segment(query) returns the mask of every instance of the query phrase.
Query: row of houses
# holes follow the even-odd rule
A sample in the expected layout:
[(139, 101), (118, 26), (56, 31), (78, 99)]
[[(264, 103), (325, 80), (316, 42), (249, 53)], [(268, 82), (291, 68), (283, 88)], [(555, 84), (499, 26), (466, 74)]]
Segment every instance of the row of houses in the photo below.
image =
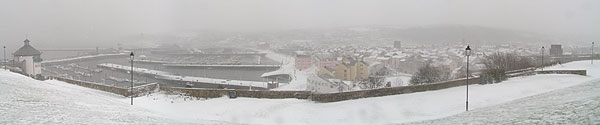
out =
[(308, 83), (307, 88), (312, 91), (325, 93), (330, 92), (336, 92), (345, 91), (353, 88), (361, 81), (368, 78), (370, 74), (370, 65), (361, 58), (356, 56), (344, 55), (340, 55), (332, 53), (324, 53), (310, 54), (302, 51), (298, 51), (295, 55), (295, 59), (296, 69), (301, 70), (305, 70), (312, 67), (318, 68), (317, 69), (316, 73), (308, 77)]

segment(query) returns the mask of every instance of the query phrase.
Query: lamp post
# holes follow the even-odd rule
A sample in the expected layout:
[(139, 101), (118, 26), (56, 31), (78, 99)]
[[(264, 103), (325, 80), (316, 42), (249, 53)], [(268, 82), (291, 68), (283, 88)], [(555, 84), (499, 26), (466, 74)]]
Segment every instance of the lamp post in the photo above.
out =
[(6, 50), (5, 52), (6, 46), (3, 46), (3, 54), (4, 58), (3, 59), (4, 69), (6, 70), (7, 69), (6, 62), (7, 64), (6, 55)]
[(471, 51), (471, 49), (469, 45), (468, 45), (465, 52), (467, 59), (466, 72), (467, 70), (466, 79), (467, 77), (466, 82), (466, 103), (465, 108), (466, 106), (466, 111), (468, 111), (468, 93), (469, 77), (469, 58)]
[(541, 50), (542, 48), (541, 57), (541, 69), (543, 72), (544, 62), (544, 56), (545, 48), (543, 45), (542, 47)]
[(131, 75), (131, 81), (130, 79), (131, 83), (130, 93), (131, 99), (131, 105), (133, 105), (133, 90), (134, 82), (133, 84), (134, 79), (133, 81), (134, 77), (133, 78), (134, 70), (133, 64), (134, 60), (134, 53), (132, 52), (130, 53), (131, 65), (131, 73), (130, 71)]
[(592, 54), (591, 57), (591, 64), (593, 64), (594, 56), (594, 50), (593, 52), (594, 48), (594, 42), (592, 42), (591, 53)]

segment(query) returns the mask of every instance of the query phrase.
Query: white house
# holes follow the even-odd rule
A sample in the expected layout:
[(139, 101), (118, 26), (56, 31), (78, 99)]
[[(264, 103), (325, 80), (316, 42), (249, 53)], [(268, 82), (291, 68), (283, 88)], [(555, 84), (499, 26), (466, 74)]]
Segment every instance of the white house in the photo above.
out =
[(336, 79), (331, 77), (332, 76), (324, 75), (310, 75), (307, 79), (308, 83), (307, 86), (307, 90), (319, 93), (330, 93), (341, 92), (346, 91), (350, 89), (349, 87), (351, 83), (351, 81), (344, 81), (340, 79)]
[(13, 54), (18, 67), (22, 69), (24, 73), (34, 76), (40, 74), (41, 74), (41, 62), (42, 60), (40, 56), (41, 52), (30, 45), (30, 42), (27, 38), (24, 42), (24, 46), (19, 49), (15, 52)]

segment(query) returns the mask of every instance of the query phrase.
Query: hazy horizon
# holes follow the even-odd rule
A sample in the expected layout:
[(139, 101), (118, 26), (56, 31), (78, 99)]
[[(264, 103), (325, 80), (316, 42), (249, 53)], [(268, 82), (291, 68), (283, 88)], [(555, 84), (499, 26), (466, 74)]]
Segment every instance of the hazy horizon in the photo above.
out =
[(4, 43), (10, 48), (19, 47), (27, 35), (40, 48), (105, 46), (125, 37), (143, 33), (156, 34), (203, 31), (244, 32), (273, 32), (296, 29), (317, 29), (356, 26), (393, 26), (406, 28), (433, 25), (462, 25), (487, 27), (525, 31), (574, 38), (578, 40), (596, 40), (600, 38), (595, 34), (600, 33), (600, 7), (600, 1), (587, 0), (553, 1), (534, 0), (530, 1), (511, 0), (507, 1), (488, 1), (468, 0), (400, 1), (380, 0), (370, 1), (348, 0), (340, 0), (322, 1), (318, 0), (290, 1), (265, 0), (249, 1), (211, 1), (179, 0), (170, 1), (154, 0), (91, 0), (87, 1), (69, 0), (48, 1), (40, 0), (11, 0), (0, 2), (0, 43)]

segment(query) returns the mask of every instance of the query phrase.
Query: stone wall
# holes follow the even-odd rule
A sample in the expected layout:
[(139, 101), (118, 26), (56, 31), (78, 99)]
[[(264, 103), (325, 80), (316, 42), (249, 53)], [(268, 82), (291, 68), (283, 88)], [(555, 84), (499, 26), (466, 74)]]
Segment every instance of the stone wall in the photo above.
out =
[[(306, 99), (310, 99), (314, 101), (323, 102), (333, 102), (354, 99), (383, 96), (418, 92), (434, 90), (438, 90), (448, 88), (465, 85), (467, 84), (467, 79), (457, 79), (459, 80), (454, 80), (430, 84), (411, 86), (394, 87), (390, 88), (384, 88), (369, 90), (353, 91), (349, 92), (335, 93), (322, 93), (324, 94), (313, 93), (309, 91), (256, 91), (244, 90), (222, 89), (211, 89), (189, 88), (174, 88), (160, 87), (161, 91), (166, 91), (170, 93), (182, 93), (188, 96), (196, 97), (201, 98), (216, 98), (225, 96), (229, 96), (230, 98), (239, 97), (259, 98), (278, 99), (289, 98)], [(479, 77), (469, 78), (469, 84), (479, 84)]]
[[(245, 90), (223, 89), (182, 88), (174, 87), (173, 88), (165, 87), (161, 87), (157, 84), (152, 84), (140, 86), (134, 88), (134, 96), (141, 96), (145, 94), (148, 94), (158, 89), (172, 94), (176, 93), (199, 98), (217, 98), (225, 96), (232, 98), (241, 97), (256, 98), (279, 99), (289, 98), (306, 99), (318, 102), (334, 102), (354, 99), (402, 94), (427, 91), (443, 89), (460, 86), (467, 85), (467, 79), (463, 78), (464, 79), (459, 79), (423, 85), (407, 86), (396, 87), (367, 90), (355, 91), (336, 93), (313, 93), (310, 91), (265, 91), (261, 90), (257, 91)], [(117, 94), (129, 97), (130, 94), (127, 88), (120, 88), (106, 85), (63, 78), (55, 78), (58, 80), (73, 84)], [(586, 75), (586, 70), (547, 70), (543, 71), (524, 70), (510, 73), (515, 75), (509, 75), (509, 77), (513, 77), (538, 74), (571, 74)], [(479, 77), (473, 77), (468, 80), (469, 84), (480, 84), (480, 80)]]
[(587, 75), (587, 71), (585, 70), (544, 70), (542, 71), (536, 71), (538, 75), (539, 74), (573, 74), (586, 76)]
[[(54, 77), (54, 79), (68, 83), (78, 85), (80, 86), (94, 89), (121, 95), (126, 97), (130, 97), (132, 94), (129, 89), (130, 88), (123, 88), (112, 86), (96, 83), (87, 82), (65, 78), (59, 77)], [(136, 97), (151, 93), (156, 90), (158, 90), (159, 86), (157, 83), (152, 83), (154, 84), (150, 84), (134, 87), (133, 96)]]
[(133, 93), (134, 95), (132, 96), (137, 97), (147, 95), (157, 91), (159, 91), (160, 87), (161, 86), (157, 83), (151, 83), (149, 84), (137, 86), (136, 85), (133, 89)]
[[(363, 98), (384, 96), (400, 94), (419, 92), (434, 90), (438, 90), (448, 88), (460, 86), (467, 84), (467, 79), (458, 79), (454, 80), (430, 84), (410, 86), (402, 86), (398, 87), (384, 88), (368, 90), (355, 91), (336, 93), (325, 93), (321, 94), (313, 93), (311, 97), (312, 101), (325, 102), (333, 102), (346, 100)], [(468, 80), (469, 84), (479, 84), (479, 77), (475, 77)]]
[(213, 89), (191, 88), (182, 88), (172, 87), (174, 88), (160, 87), (161, 91), (165, 91), (169, 93), (183, 93), (188, 96), (196, 97), (201, 98), (216, 98), (224, 96), (229, 96), (230, 98), (241, 97), (257, 98), (278, 99), (291, 98), (304, 99), (308, 99), (311, 92), (309, 91), (264, 91), (258, 90), (260, 91), (245, 90), (223, 89)]
[(307, 99), (310, 97), (308, 96), (312, 93), (309, 91), (260, 91), (240, 90), (235, 90), (236, 93), (238, 97), (242, 97), (259, 98), (278, 99), (288, 98)]

